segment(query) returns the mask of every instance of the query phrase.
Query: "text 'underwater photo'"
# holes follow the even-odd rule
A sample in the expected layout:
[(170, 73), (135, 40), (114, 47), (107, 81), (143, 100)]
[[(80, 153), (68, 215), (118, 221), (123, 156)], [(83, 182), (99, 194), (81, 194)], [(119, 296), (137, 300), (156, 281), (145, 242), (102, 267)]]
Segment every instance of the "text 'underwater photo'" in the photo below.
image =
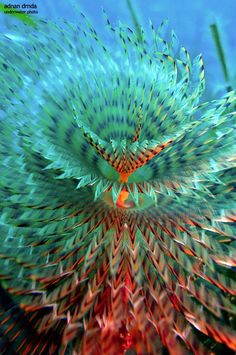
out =
[(234, 355), (236, 351), (236, 34), (236, 0), (230, 0), (70, 0), (1, 0), (0, 5), (0, 355)]

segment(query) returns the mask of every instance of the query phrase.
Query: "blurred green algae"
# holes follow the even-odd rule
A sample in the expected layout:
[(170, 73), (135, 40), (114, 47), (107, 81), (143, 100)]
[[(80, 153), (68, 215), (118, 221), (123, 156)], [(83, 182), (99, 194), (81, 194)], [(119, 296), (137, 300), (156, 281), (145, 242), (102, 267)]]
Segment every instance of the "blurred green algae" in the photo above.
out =
[(223, 71), (224, 77), (225, 80), (227, 84), (227, 88), (226, 88), (228, 92), (232, 90), (232, 86), (229, 84), (230, 80), (230, 76), (229, 74), (227, 65), (225, 57), (225, 53), (220, 35), (219, 29), (217, 24), (215, 23), (214, 23), (210, 25), (210, 28), (213, 41), (215, 45), (218, 57), (219, 60)]
[(138, 17), (136, 13), (132, 3), (131, 0), (127, 0), (127, 6), (131, 16), (136, 32), (139, 42), (142, 43), (143, 41), (143, 36), (141, 27), (139, 22)]
[(9, 13), (6, 12), (6, 4), (4, 3), (0, 3), (0, 13), (2, 13), (8, 16), (10, 16), (26, 24), (27, 25), (34, 27), (36, 26), (37, 21), (33, 20), (31, 16), (27, 14), (23, 13), (19, 13), (15, 12)]

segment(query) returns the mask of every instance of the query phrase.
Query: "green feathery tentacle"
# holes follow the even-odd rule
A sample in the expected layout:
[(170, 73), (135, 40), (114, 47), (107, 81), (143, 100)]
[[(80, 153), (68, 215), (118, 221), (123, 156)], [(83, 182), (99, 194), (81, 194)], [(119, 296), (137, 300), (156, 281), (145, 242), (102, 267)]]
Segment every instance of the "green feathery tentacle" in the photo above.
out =
[[(233, 269), (236, 265), (235, 236), (235, 210), (236, 96), (234, 90), (214, 102), (199, 103), (205, 86), (203, 61), (201, 55), (192, 60), (184, 47), (179, 49), (176, 35), (172, 33), (170, 44), (162, 37), (165, 21), (156, 32), (151, 22), (152, 39), (141, 43), (135, 33), (123, 24), (115, 27), (106, 19), (114, 43), (113, 47), (104, 44), (85, 16), (83, 24), (79, 27), (65, 21), (60, 25), (40, 20), (35, 29), (16, 25), (15, 30), (25, 41), (18, 42), (14, 37), (1, 35), (0, 70), (1, 74), (0, 93), (1, 170), (0, 189), (1, 202), (0, 237), (1, 242), (0, 263), (1, 290), (4, 299), (0, 304), (0, 345), (4, 352), (9, 343), (18, 354), (64, 353), (68, 351), (85, 354), (121, 354), (132, 350), (139, 354), (160, 354), (166, 347), (170, 354), (208, 354), (220, 348), (236, 351), (236, 336), (232, 322), (236, 312), (234, 301), (236, 287)], [(212, 338), (211, 349), (207, 349), (204, 344), (205, 338)], [(9, 304), (8, 310), (4, 305), (5, 298)], [(11, 317), (14, 306), (16, 310), (15, 317)]]

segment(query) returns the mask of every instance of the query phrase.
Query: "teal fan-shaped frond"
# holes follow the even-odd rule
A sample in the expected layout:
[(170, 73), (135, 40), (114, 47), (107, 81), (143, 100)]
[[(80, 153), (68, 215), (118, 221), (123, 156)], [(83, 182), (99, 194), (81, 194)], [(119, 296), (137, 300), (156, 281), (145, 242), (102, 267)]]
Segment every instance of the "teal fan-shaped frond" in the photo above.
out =
[(84, 18), (84, 25), (77, 26), (65, 21), (60, 25), (43, 21), (31, 28), (21, 25), (12, 28), (11, 34), (0, 36), (0, 135), (1, 176), (0, 183), (1, 205), (0, 236), (1, 240), (0, 261), (0, 349), (7, 354), (163, 354), (213, 354), (220, 351), (236, 351), (235, 316), (235, 231), (236, 131), (235, 92), (231, 91), (219, 100), (203, 103), (199, 101), (204, 88), (204, 68), (201, 55), (192, 60), (185, 48), (180, 48), (174, 32), (168, 42), (164, 38), (164, 22), (157, 31), (150, 25), (151, 38), (146, 39), (143, 31), (141, 43), (133, 31), (124, 25), (114, 27), (106, 20), (112, 38), (105, 45), (88, 20)]

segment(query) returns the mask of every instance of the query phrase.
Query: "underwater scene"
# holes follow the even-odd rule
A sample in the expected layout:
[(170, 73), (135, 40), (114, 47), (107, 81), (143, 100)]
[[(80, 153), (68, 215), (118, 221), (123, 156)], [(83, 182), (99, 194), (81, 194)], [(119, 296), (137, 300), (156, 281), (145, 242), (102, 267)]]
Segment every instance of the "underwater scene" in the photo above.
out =
[(0, 5), (0, 354), (13, 355), (174, 355), (235, 354), (236, 350), (236, 71), (235, 1), (139, 0), (59, 0), (11, 1), (1, 0)]

